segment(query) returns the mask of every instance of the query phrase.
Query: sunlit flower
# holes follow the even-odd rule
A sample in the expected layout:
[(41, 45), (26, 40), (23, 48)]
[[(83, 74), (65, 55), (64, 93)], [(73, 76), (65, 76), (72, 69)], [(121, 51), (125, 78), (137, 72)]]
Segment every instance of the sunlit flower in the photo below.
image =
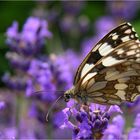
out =
[[(112, 113), (111, 108), (113, 107), (111, 106), (108, 110), (106, 106), (97, 105), (97, 106), (94, 104), (89, 105), (91, 106), (84, 105), (80, 106), (77, 108), (74, 100), (71, 100), (67, 105), (68, 107), (63, 110), (63, 115), (60, 115), (65, 117), (60, 118), (63, 120), (61, 121), (56, 121), (58, 122), (57, 125), (61, 128), (63, 128), (67, 127), (72, 129), (73, 131), (73, 139), (88, 139), (92, 138), (92, 139), (101, 137), (102, 136), (105, 129), (107, 128), (109, 119), (110, 119), (110, 116), (113, 112), (118, 112), (118, 111), (120, 112), (121, 111), (117, 109), (120, 107), (114, 107), (114, 109)], [(76, 123), (72, 123), (71, 119), (74, 118), (76, 121)]]

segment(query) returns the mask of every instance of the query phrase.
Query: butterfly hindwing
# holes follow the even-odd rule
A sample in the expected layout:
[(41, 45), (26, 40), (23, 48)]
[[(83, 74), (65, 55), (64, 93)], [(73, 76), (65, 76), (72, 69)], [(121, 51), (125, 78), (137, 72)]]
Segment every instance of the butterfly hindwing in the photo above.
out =
[[(88, 101), (97, 103), (102, 104), (119, 104), (123, 101), (127, 101), (132, 102), (136, 99), (136, 97), (140, 95), (140, 64), (138, 63), (130, 62), (129, 66), (128, 64), (124, 62), (124, 63), (116, 65), (116, 66), (106, 68), (106, 71), (97, 75), (93, 78), (91, 78), (87, 81), (86, 81), (82, 87), (86, 91), (85, 95)], [(130, 69), (130, 64), (132, 64), (131, 68)]]
[[(92, 69), (94, 68), (98, 61), (100, 61), (102, 58), (106, 56), (114, 50), (115, 50), (115, 48), (124, 43), (131, 40), (138, 40), (138, 37), (132, 26), (128, 23), (125, 23), (121, 25), (114, 29), (110, 32), (102, 39), (101, 39), (89, 53), (79, 67), (76, 74), (74, 82), (74, 85), (76, 85), (80, 80), (82, 78)], [(90, 77), (93, 76), (91, 73)]]

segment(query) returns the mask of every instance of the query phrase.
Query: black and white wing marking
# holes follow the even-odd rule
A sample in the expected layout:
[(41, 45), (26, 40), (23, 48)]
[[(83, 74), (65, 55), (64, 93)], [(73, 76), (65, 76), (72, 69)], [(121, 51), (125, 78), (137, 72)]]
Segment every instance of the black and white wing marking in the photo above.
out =
[(133, 102), (136, 98), (136, 97), (140, 95), (140, 45), (139, 41), (133, 40), (120, 44), (115, 50), (114, 50), (106, 56), (102, 58), (98, 64), (86, 74), (82, 80), (80, 80), (80, 86), (76, 87), (79, 88), (76, 90), (81, 91), (86, 91), (85, 96), (86, 97), (88, 101), (97, 103), (102, 104), (117, 104), (119, 105), (122, 101), (126, 101)]
[(80, 79), (84, 77), (89, 70), (93, 69), (93, 68), (99, 60), (106, 56), (114, 50), (117, 46), (121, 45), (121, 44), (131, 40), (138, 40), (138, 36), (135, 31), (133, 27), (132, 27), (130, 23), (124, 23), (118, 26), (118, 27), (114, 29), (110, 32), (102, 39), (101, 39), (89, 53), (85, 58), (81, 64), (80, 65), (76, 73), (74, 81), (74, 85), (76, 85), (80, 80)]

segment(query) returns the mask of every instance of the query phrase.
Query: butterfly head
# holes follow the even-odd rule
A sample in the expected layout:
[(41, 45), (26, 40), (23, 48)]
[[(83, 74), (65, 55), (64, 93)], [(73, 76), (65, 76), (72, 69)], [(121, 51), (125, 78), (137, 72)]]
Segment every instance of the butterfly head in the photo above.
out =
[(65, 102), (68, 102), (71, 98), (71, 94), (70, 93), (66, 93), (65, 92), (64, 97)]
[(64, 99), (67, 103), (72, 97), (73, 99), (73, 94), (74, 88), (67, 90), (64, 94)]

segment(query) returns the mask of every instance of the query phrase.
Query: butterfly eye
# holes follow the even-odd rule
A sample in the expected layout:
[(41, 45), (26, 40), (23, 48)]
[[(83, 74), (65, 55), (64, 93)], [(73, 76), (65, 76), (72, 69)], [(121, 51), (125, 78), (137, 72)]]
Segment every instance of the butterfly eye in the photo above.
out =
[(64, 97), (66, 102), (68, 102), (70, 100), (71, 96), (70, 94), (65, 94)]

